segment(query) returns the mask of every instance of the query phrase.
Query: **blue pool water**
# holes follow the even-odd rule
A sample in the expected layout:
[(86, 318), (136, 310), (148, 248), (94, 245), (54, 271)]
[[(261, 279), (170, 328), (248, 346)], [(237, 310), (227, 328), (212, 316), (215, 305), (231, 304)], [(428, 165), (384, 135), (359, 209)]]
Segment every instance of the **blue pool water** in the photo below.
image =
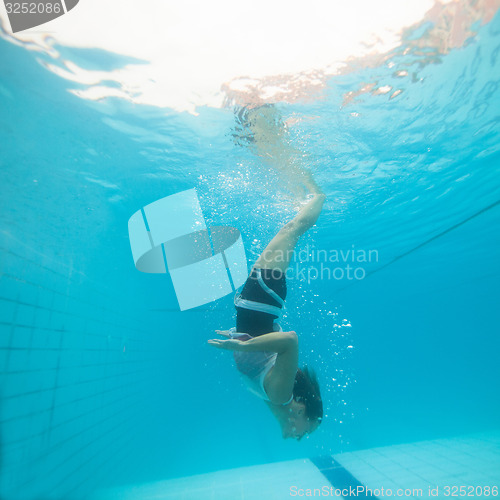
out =
[[(241, 230), (249, 266), (281, 225), (294, 216), (300, 175), (257, 158), (235, 117), (235, 108), (197, 108), (198, 115), (132, 104), (114, 97), (90, 103), (66, 91), (84, 86), (64, 80), (44, 68), (50, 56), (0, 38), (1, 230), (0, 365), (2, 369), (2, 486), (5, 498), (77, 498), (99, 487), (173, 478), (223, 469), (497, 429), (499, 411), (499, 275), (500, 215), (499, 90), (500, 18), (498, 14), (460, 46), (445, 53), (412, 47), (410, 37), (382, 63), (329, 78), (321, 94), (312, 99), (272, 105), (273, 113), (289, 124), (286, 142), (303, 155), (292, 154), (294, 164), (307, 168), (328, 196), (317, 226), (299, 242), (298, 251), (373, 251), (371, 262), (358, 263), (365, 279), (292, 279), (289, 284), (284, 327), (298, 331), (301, 362), (317, 368), (327, 415), (319, 430), (300, 443), (283, 440), (266, 407), (244, 390), (229, 354), (206, 345), (216, 329), (234, 326), (232, 295), (194, 310), (180, 312), (169, 276), (138, 273), (134, 267), (126, 228), (130, 215), (159, 198), (195, 187), (208, 225), (231, 225)], [(92, 64), (109, 70), (127, 63), (127, 59), (109, 54), (61, 47), (61, 54), (92, 70)], [(391, 92), (359, 92), (370, 81), (375, 88), (392, 87)], [(358, 94), (345, 103), (349, 91)]]

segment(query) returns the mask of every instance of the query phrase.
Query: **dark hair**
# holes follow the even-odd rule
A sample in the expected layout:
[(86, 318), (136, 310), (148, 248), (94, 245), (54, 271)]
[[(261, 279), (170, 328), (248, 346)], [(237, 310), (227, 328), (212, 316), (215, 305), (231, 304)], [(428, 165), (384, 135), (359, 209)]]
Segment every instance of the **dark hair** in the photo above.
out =
[(301, 402), (305, 405), (305, 412), (307, 417), (311, 420), (321, 421), (323, 417), (323, 407), (318, 380), (314, 371), (305, 366), (301, 369), (298, 369), (296, 374), (293, 392), (294, 401)]

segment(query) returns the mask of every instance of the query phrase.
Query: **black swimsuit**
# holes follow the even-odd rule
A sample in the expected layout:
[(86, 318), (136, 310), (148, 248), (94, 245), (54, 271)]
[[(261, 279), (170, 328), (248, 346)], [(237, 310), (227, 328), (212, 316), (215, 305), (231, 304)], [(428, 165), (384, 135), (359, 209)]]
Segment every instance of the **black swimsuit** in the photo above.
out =
[(235, 305), (237, 313), (236, 332), (247, 333), (253, 337), (279, 330), (276, 324), (276, 320), (280, 317), (287, 291), (285, 274), (277, 269), (264, 269), (254, 268), (246, 281), (241, 293), (235, 297)]

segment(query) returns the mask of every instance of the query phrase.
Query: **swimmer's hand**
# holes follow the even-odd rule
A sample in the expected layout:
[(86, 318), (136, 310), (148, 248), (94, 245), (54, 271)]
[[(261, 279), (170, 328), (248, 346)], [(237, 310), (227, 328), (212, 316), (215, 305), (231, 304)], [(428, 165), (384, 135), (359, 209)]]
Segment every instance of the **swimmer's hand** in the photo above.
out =
[[(238, 339), (230, 338), (226, 340), (212, 339), (208, 340), (208, 343), (218, 348), (234, 351), (244, 351), (248, 352), (263, 351), (275, 352), (279, 354), (292, 351), (298, 353), (298, 338), (295, 331), (285, 332), (279, 331), (277, 332), (272, 332), (255, 337), (248, 340), (244, 341)], [(230, 337), (230, 331), (216, 331), (219, 335)]]
[[(218, 348), (227, 350), (234, 351), (242, 350), (242, 347), (245, 343), (237, 339), (227, 339), (225, 340), (215, 339), (208, 340), (208, 344)], [(219, 334), (224, 335), (224, 332)]]
[(216, 339), (212, 339), (208, 340), (208, 344), (218, 348), (233, 351), (242, 350), (244, 342), (237, 339), (231, 339), (231, 330), (216, 330), (216, 333), (227, 338), (226, 340)]

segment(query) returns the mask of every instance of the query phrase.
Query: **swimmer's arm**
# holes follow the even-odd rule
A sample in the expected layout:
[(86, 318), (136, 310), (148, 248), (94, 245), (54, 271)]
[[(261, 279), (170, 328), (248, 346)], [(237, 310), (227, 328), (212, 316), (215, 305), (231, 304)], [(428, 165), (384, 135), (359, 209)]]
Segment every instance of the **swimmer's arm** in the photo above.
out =
[(288, 332), (274, 332), (253, 338), (243, 343), (248, 345), (244, 347), (249, 351), (272, 351), (277, 352), (277, 357), (274, 365), (268, 373), (264, 381), (264, 387), (269, 399), (270, 403), (277, 405), (281, 405), (289, 401), (290, 397), (293, 393), (294, 384), (298, 366), (298, 341), (297, 334), (293, 331)]
[[(264, 381), (264, 387), (271, 404), (280, 405), (285, 403), (289, 400), (293, 390), (296, 375), (298, 367), (298, 339), (295, 331), (290, 332), (273, 332), (266, 334), (244, 341), (230, 338), (226, 340), (213, 339), (208, 341), (208, 343), (222, 349), (251, 352), (256, 351), (269, 351), (277, 353), (277, 357), (274, 365), (267, 375)], [(228, 337), (230, 336), (229, 331), (218, 331), (219, 334)]]
[[(298, 342), (296, 332), (273, 332), (256, 337), (245, 341), (241, 341), (237, 339), (229, 339), (225, 340), (215, 339), (208, 340), (209, 344), (222, 349), (233, 350), (248, 352), (265, 351), (274, 352), (281, 354), (297, 349), (298, 351)], [(216, 332), (226, 336), (224, 332)]]
[(288, 339), (287, 348), (278, 354), (274, 365), (267, 375), (264, 381), (264, 387), (271, 403), (278, 405), (282, 405), (289, 401), (292, 394), (295, 382), (295, 378), (298, 367), (298, 340), (295, 332), (286, 332)]
[(298, 346), (297, 334), (293, 331), (289, 332), (273, 332), (255, 337), (242, 343), (242, 350), (247, 352), (264, 351), (276, 352), (276, 353), (281, 354), (292, 349), (296, 346)]

